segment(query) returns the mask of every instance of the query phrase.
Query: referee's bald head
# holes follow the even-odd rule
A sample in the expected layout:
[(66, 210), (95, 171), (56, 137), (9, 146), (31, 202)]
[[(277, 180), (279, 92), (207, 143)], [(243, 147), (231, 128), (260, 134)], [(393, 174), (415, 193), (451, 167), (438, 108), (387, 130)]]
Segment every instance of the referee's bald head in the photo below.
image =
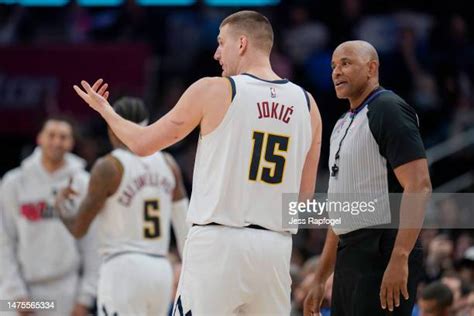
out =
[(337, 46), (333, 53), (333, 64), (336, 59), (345, 60), (349, 60), (360, 65), (364, 64), (371, 68), (372, 77), (378, 81), (379, 64), (379, 59), (378, 54), (376, 50), (373, 45), (368, 42), (361, 40), (353, 40), (344, 42)]
[(379, 64), (379, 59), (378, 54), (374, 46), (367, 42), (362, 40), (354, 40), (352, 41), (347, 41), (342, 43), (336, 48), (334, 52), (341, 50), (348, 49), (354, 51), (358, 56), (362, 58), (367, 62), (371, 61), (375, 61)]

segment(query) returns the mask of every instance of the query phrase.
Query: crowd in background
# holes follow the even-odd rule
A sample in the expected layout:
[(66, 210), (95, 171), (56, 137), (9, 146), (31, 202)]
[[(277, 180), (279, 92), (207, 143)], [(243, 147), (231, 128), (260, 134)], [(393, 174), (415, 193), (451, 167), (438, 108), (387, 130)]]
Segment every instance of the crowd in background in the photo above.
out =
[[(347, 108), (347, 103), (336, 98), (332, 84), (330, 63), (332, 51), (341, 41), (357, 38), (367, 40), (377, 48), (381, 64), (381, 83), (385, 88), (394, 90), (416, 109), (420, 120), (421, 132), (426, 148), (430, 148), (460, 133), (474, 128), (474, 52), (472, 9), (468, 8), (467, 1), (434, 1), (427, 8), (422, 1), (385, 1), (369, 0), (301, 1), (284, 1), (276, 7), (259, 8), (273, 23), (275, 34), (275, 44), (272, 55), (272, 62), (276, 73), (305, 87), (316, 98), (323, 120), (323, 144), (317, 190), (323, 193), (327, 187), (327, 164), (330, 132), (336, 120)], [(233, 8), (212, 8), (201, 4), (180, 8), (144, 7), (128, 0), (124, 6), (109, 8), (86, 8), (72, 4), (59, 8), (31, 8), (16, 6), (0, 5), (0, 47), (12, 45), (40, 45), (46, 43), (76, 44), (81, 43), (145, 43), (151, 47), (152, 55), (149, 64), (153, 71), (142, 94), (155, 118), (167, 112), (174, 104), (187, 86), (201, 76), (220, 76), (219, 65), (212, 58), (215, 49), (219, 23)], [(448, 287), (452, 295), (451, 312), (455, 316), (474, 315), (474, 230), (423, 230), (421, 237), (425, 253), (425, 272), (417, 297), (429, 299), (436, 290), (423, 292), (429, 284), (439, 281)], [(300, 315), (303, 300), (324, 242), (325, 231), (321, 229), (302, 230), (295, 238), (292, 263), (294, 315)], [(98, 117), (82, 123), (76, 152), (92, 164), (96, 158), (111, 149), (106, 140), (106, 128)], [(474, 150), (471, 146), (441, 163), (431, 166), (431, 175), (434, 188), (459, 175), (473, 170)], [(169, 149), (182, 168), (188, 192), (190, 191), (198, 131), (194, 131), (193, 136)], [(25, 156), (34, 146), (34, 138), (19, 140), (18, 145)], [(324, 306), (329, 306), (331, 282), (327, 282), (328, 291)], [(11, 158), (19, 165), (21, 155)], [(472, 186), (463, 191), (472, 192)], [(7, 171), (0, 165), (2, 173)], [(2, 135), (10, 138), (16, 135)]]

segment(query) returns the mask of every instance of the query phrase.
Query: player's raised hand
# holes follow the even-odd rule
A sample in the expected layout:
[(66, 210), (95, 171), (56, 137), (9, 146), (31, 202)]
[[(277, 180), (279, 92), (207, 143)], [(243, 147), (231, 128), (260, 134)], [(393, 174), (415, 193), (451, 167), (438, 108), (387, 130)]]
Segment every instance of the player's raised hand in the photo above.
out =
[(73, 87), (77, 94), (92, 108), (100, 113), (106, 108), (111, 107), (107, 100), (109, 93), (107, 90), (109, 84), (104, 83), (103, 79), (99, 79), (93, 84), (92, 88), (89, 83), (83, 80), (81, 81), (81, 85), (84, 90), (83, 90), (75, 84)]
[(315, 282), (312, 287), (305, 299), (304, 304), (304, 316), (320, 316), (320, 307), (324, 297), (325, 287), (325, 283), (319, 282)]

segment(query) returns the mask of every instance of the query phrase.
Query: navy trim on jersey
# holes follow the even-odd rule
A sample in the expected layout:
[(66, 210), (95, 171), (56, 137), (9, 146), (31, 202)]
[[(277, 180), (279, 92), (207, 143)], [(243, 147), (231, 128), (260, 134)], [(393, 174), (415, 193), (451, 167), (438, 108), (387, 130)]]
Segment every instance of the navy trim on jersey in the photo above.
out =
[(177, 300), (175, 310), (174, 308), (173, 316), (177, 315), (176, 314), (176, 307), (179, 312), (179, 315), (182, 316), (192, 316), (192, 311), (190, 310), (184, 314), (181, 299), (181, 295), (180, 295)]
[(289, 80), (287, 79), (272, 80), (268, 80), (262, 79), (254, 75), (247, 73), (242, 73), (242, 75), (246, 75), (258, 80), (270, 83), (279, 84), (285, 84), (289, 82)]
[(176, 302), (176, 303), (173, 314), (172, 316), (176, 316), (176, 311), (179, 311), (179, 316), (183, 316), (183, 310), (181, 300), (181, 296), (179, 296)]
[(232, 92), (232, 96), (231, 100), (232, 102), (236, 94), (236, 89), (235, 82), (232, 77), (228, 77), (226, 78), (230, 81)]
[(376, 88), (355, 108), (349, 110), (354, 116), (359, 112), (378, 95), (382, 92), (385, 91), (389, 91), (387, 90), (386, 90), (382, 87), (380, 86)]
[(307, 102), (308, 109), (310, 112), (311, 106), (310, 107), (310, 102), (309, 98), (308, 93), (305, 89), (301, 87), (301, 89), (302, 89), (305, 96), (305, 98)]

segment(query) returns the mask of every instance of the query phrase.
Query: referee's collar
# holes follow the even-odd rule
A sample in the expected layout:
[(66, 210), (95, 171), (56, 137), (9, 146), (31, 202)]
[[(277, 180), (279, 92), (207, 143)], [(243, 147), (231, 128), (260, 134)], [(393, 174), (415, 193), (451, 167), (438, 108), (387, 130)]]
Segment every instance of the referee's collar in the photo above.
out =
[(356, 108), (350, 110), (351, 115), (354, 116), (358, 114), (364, 107), (369, 99), (376, 93), (379, 91), (385, 90), (383, 87), (379, 86), (373, 90)]

